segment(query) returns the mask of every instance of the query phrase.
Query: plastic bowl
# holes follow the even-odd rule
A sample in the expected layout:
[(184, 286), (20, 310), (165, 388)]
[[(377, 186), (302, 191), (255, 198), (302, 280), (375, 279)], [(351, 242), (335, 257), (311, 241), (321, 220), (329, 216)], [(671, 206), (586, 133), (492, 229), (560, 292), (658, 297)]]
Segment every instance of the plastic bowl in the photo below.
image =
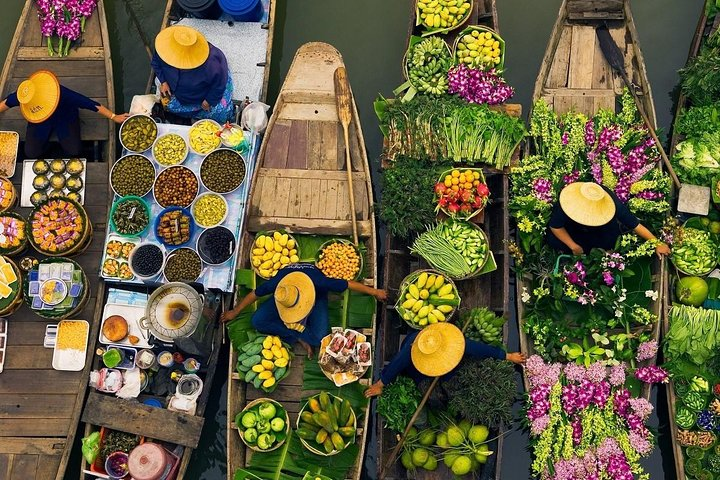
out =
[[(186, 208), (190, 206), (197, 196), (199, 192), (201, 183), (198, 175), (189, 168), (181, 165), (174, 165), (166, 168), (159, 173), (156, 177), (152, 188), (154, 201), (163, 208), (167, 207), (176, 206)], [(161, 203), (157, 200), (156, 193), (158, 182), (163, 174), (174, 169), (182, 169), (188, 172), (194, 176), (197, 183), (197, 187), (194, 195), (192, 199), (185, 205), (166, 205)]]
[[(176, 133), (170, 132), (157, 137), (152, 147), (152, 153), (153, 157), (158, 164), (163, 168), (183, 164), (187, 158), (189, 153), (189, 148), (187, 140), (183, 136)], [(181, 138), (185, 146), (184, 150), (184, 154), (179, 162), (171, 164), (166, 164), (159, 161), (156, 152), (156, 148), (159, 142), (164, 138), (174, 136)]]
[[(195, 222), (191, 213), (188, 209), (180, 207), (173, 206), (163, 209), (156, 217), (154, 223), (154, 231), (157, 241), (162, 245), (173, 249), (187, 245), (193, 237), (195, 232)], [(188, 240), (180, 244), (173, 244), (165, 242), (158, 233), (158, 228), (160, 224), (161, 217), (165, 214), (174, 211), (180, 211), (190, 219), (189, 227), (190, 231)]]
[[(209, 119), (201, 119), (194, 123), (190, 128), (188, 135), (188, 144), (190, 149), (194, 153), (202, 156), (206, 155), (212, 151), (205, 152), (201, 152), (194, 149), (190, 140), (192, 137), (193, 130), (199, 125), (204, 122), (208, 122), (216, 127), (218, 132), (222, 130), (222, 126), (217, 122), (213, 120)], [(218, 136), (218, 141), (216, 146), (212, 149), (214, 150), (220, 146), (222, 142)]]
[[(196, 225), (201, 228), (211, 228), (223, 224), (227, 218), (229, 210), (229, 206), (227, 201), (223, 195), (218, 193), (212, 192), (205, 192), (197, 197), (193, 203), (191, 207), (192, 215), (195, 220)], [(218, 197), (224, 203), (225, 209), (225, 214), (220, 221), (214, 224), (206, 225), (201, 224), (197, 219), (195, 209), (199, 201), (203, 198), (211, 196)]]
[[(196, 281), (202, 275), (203, 269), (202, 263), (203, 263), (202, 259), (196, 251), (191, 248), (187, 247), (182, 247), (174, 250), (167, 255), (163, 269), (163, 277), (166, 282), (177, 281), (192, 282)], [(197, 277), (193, 279), (179, 280), (169, 280), (167, 276), (166, 270), (169, 262), (171, 258), (181, 250), (186, 250), (191, 252), (200, 262), (200, 271)]]
[[(115, 195), (121, 197), (123, 196), (116, 190), (115, 186), (112, 181), (113, 175), (117, 166), (127, 158), (135, 156), (143, 157), (148, 164), (152, 167), (153, 171), (153, 176), (156, 177), (157, 176), (157, 172), (153, 163), (147, 156), (137, 153), (131, 153), (120, 158), (116, 161), (111, 170), (109, 178), (112, 190)], [(137, 196), (143, 197), (149, 193), (153, 189), (154, 185), (154, 178), (153, 181), (148, 189), (141, 194), (139, 192)]]
[[(201, 164), (198, 176), (200, 180), (202, 186), (208, 191), (224, 195), (229, 194), (234, 192), (242, 186), (247, 178), (247, 164), (244, 158), (240, 153), (235, 150), (228, 148), (219, 148), (205, 155)], [(215, 154), (221, 151), (227, 151), (237, 156), (240, 161), (243, 165), (244, 169), (243, 179), (232, 190), (221, 192), (208, 187), (203, 180), (202, 175), (202, 170), (203, 166), (207, 160), (211, 155)]]
[[(111, 230), (118, 235), (124, 237), (139, 237), (145, 234), (151, 222), (151, 213), (149, 205), (145, 200), (138, 196), (130, 195), (131, 196), (122, 197), (117, 201), (112, 204), (109, 219)], [(142, 204), (148, 217), (148, 222), (143, 230), (136, 233), (129, 234), (120, 233), (117, 228), (114, 221), (114, 216), (117, 206), (121, 203), (129, 200), (135, 200)]]
[[(237, 240), (232, 232), (224, 226), (217, 226), (204, 230), (198, 237), (196, 245), (196, 250), (202, 261), (208, 265), (212, 265), (215, 266), (224, 264), (233, 257), (237, 248)], [(223, 261), (216, 263), (211, 262), (203, 248), (202, 249), (203, 241), (213, 232), (221, 229), (229, 232), (233, 239), (230, 250), (227, 257)]]
[[(125, 478), (129, 475), (128, 462), (129, 457), (127, 453), (121, 451), (117, 451), (110, 454), (105, 461), (105, 470), (111, 480), (117, 480)], [(122, 467), (118, 468), (117, 465), (125, 465)]]
[[(163, 271), (165, 263), (165, 253), (161, 246), (156, 243), (152, 242), (144, 242), (137, 245), (130, 253), (128, 260), (129, 267), (132, 272), (138, 279), (143, 280), (149, 280), (156, 277)], [(163, 260), (159, 269), (154, 274), (147, 276), (138, 274), (138, 272), (134, 270), (133, 265), (133, 260), (135, 255), (140, 248), (151, 245), (159, 249), (163, 256)]]
[[(139, 153), (144, 152), (152, 148), (157, 138), (158, 131), (156, 122), (149, 115), (141, 114), (136, 114), (127, 118), (123, 123), (120, 128), (119, 132), (118, 137), (123, 148), (126, 151), (134, 153)], [(156, 125), (156, 129), (155, 138), (146, 149), (142, 150), (134, 150), (127, 148), (127, 147), (122, 140), (122, 132), (126, 125), (137, 120), (131, 120), (138, 117), (144, 117), (148, 119)]]

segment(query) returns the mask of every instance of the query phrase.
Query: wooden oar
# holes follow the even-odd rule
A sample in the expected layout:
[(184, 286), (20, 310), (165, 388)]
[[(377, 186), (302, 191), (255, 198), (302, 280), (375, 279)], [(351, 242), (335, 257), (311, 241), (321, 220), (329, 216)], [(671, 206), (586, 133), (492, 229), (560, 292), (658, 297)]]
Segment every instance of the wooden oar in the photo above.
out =
[[(403, 433), (400, 437), (396, 446), (391, 453), (391, 454), (381, 471), (379, 477), (381, 479), (385, 477), (385, 473), (389, 467), (393, 464), (406, 440), (410, 430), (413, 426), (430, 396), (440, 379), (440, 377), (435, 377), (426, 391)], [(471, 318), (469, 315), (462, 329), (463, 335), (471, 322)]]
[(680, 189), (681, 183), (674, 170), (666, 153), (644, 108), (626, 71), (624, 61), (624, 57), (611, 35), (606, 24), (596, 27), (596, 33), (602, 53), (612, 69), (620, 75), (633, 98), (634, 102), (660, 153), (664, 164), (668, 171), (676, 187)]
[(355, 206), (350, 149), (349, 140), (349, 127), (352, 117), (352, 98), (345, 68), (341, 66), (336, 69), (334, 73), (334, 80), (337, 111), (340, 122), (343, 128), (344, 136), (346, 159), (346, 168), (348, 179), (348, 187), (350, 203), (350, 210), (352, 221), (354, 244), (358, 247), (358, 233)]

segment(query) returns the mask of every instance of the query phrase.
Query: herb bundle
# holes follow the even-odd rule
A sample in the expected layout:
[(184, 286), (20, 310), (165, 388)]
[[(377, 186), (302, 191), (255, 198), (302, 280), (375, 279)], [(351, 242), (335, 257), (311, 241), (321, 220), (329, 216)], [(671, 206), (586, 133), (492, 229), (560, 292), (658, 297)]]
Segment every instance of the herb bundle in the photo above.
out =
[(381, 395), (378, 399), (377, 408), (378, 413), (385, 418), (387, 428), (399, 432), (403, 431), (407, 425), (415, 411), (421, 398), (421, 393), (414, 381), (408, 377), (400, 376), (394, 382), (389, 385), (385, 386)]
[(706, 43), (702, 48), (698, 56), (693, 59), (687, 66), (679, 71), (681, 79), (681, 87), (682, 91), (695, 106), (709, 105), (720, 98), (720, 36), (717, 31), (708, 38)]

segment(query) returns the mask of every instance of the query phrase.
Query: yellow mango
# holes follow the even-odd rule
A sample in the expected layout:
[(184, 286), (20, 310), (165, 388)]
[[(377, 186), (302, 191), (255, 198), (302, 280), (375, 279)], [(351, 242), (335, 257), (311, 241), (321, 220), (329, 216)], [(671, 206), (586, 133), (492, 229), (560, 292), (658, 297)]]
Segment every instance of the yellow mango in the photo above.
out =
[(271, 361), (263, 359), (262, 361), (261, 359), (261, 366), (266, 370), (272, 370), (274, 367), (274, 363)]
[(275, 262), (272, 267), (275, 270), (279, 270), (282, 266), (282, 264), (278, 261), (279, 262)]
[(283, 247), (287, 245), (289, 238), (287, 234), (283, 234), (279, 240), (280, 245), (284, 246)]
[(260, 269), (270, 269), (273, 264), (272, 260), (267, 260), (260, 265)]
[(282, 265), (286, 265), (290, 263), (290, 258), (286, 256), (281, 256), (280, 261), (280, 262)]
[(262, 387), (267, 389), (268, 388), (272, 387), (276, 382), (276, 381), (274, 377), (270, 377), (263, 382)]
[(282, 343), (281, 339), (277, 336), (273, 336), (272, 338), (273, 342), (273, 345), (278, 347), (282, 347)]
[(265, 359), (270, 360), (273, 358), (273, 354), (271, 350), (265, 349), (264, 348), (261, 352), (262, 355)]
[(283, 248), (280, 244), (281, 243), (275, 243), (273, 247), (274, 252), (281, 253)]
[(258, 257), (254, 257), (252, 260), (252, 265), (257, 268), (258, 267), (262, 264), (262, 258)]
[(267, 238), (263, 235), (259, 235), (261, 236), (258, 236), (255, 242), (255, 246), (264, 249), (265, 243), (265, 238)]
[(252, 254), (257, 256), (261, 256), (265, 253), (265, 249), (263, 248), (256, 248), (252, 250)]
[(272, 372), (268, 370), (264, 370), (264, 371), (259, 373), (258, 376), (258, 378), (265, 380), (271, 377), (272, 377)]
[(265, 250), (270, 251), (272, 251), (274, 246), (273, 241), (270, 237), (265, 237), (265, 247), (264, 245)]
[(273, 240), (278, 241), (282, 238), (282, 234), (281, 236), (280, 232), (275, 231), (274, 233), (273, 231)]
[(257, 365), (252, 366), (252, 371), (258, 373), (262, 372), (266, 369), (260, 364), (255, 364)]
[(273, 345), (273, 341), (272, 336), (266, 336), (262, 343), (263, 349), (269, 350), (272, 346)]
[(276, 367), (281, 368), (287, 367), (288, 363), (289, 360), (284, 358), (279, 358), (275, 360), (274, 363)]
[(271, 259), (273, 263), (274, 263), (279, 261), (282, 255), (280, 252), (275, 252), (277, 253), (274, 253)]
[(273, 272), (269, 270), (260, 268), (259, 271), (260, 276), (261, 276), (265, 278), (269, 278), (272, 274)]
[(293, 239), (288, 239), (287, 246), (287, 248), (292, 250), (293, 249), (295, 248), (295, 240)]
[(291, 255), (290, 257), (290, 261), (291, 263), (295, 263), (299, 261), (299, 257), (296, 255)]
[(268, 251), (261, 257), (263, 261), (271, 260), (274, 254), (274, 252), (270, 251)]

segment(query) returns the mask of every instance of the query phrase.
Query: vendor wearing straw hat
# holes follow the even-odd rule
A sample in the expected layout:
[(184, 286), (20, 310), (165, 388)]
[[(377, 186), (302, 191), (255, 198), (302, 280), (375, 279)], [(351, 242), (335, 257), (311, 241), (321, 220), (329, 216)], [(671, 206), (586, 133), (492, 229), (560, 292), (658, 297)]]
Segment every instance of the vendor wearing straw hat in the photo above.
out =
[(41, 70), (34, 73), (20, 84), (17, 91), (8, 95), (0, 104), (0, 114), (11, 108), (19, 106), (23, 116), (28, 122), (25, 141), (25, 158), (42, 158), (52, 134), (55, 133), (65, 154), (73, 158), (81, 154), (81, 142), (79, 109), (92, 110), (117, 123), (121, 123), (127, 118), (127, 114), (115, 114), (97, 102), (60, 84), (56, 76), (48, 70)]
[(463, 358), (493, 358), (510, 361), (518, 365), (525, 361), (525, 356), (519, 352), (507, 353), (503, 350), (477, 341), (466, 339), (458, 327), (450, 323), (436, 323), (429, 325), (421, 330), (410, 333), (403, 342), (399, 351), (387, 366), (382, 369), (379, 380), (369, 387), (365, 392), (365, 397), (373, 397), (381, 394), (384, 386), (390, 384), (402, 373), (410, 377), (418, 383), (430, 377), (451, 377)]
[(235, 308), (222, 314), (221, 321), (226, 322), (236, 318), (239, 313), (262, 296), (274, 295), (262, 303), (252, 317), (252, 324), (255, 329), (264, 334), (280, 336), (283, 341), (292, 344), (298, 340), (312, 358), (312, 346), (319, 346), (323, 337), (330, 333), (328, 310), (328, 292), (342, 292), (348, 289), (376, 297), (379, 301), (386, 301), (386, 291), (366, 286), (358, 282), (328, 278), (314, 265), (306, 263), (295, 263), (286, 266), (278, 271), (277, 275), (261, 285), (254, 291), (245, 296)]
[[(609, 250), (614, 249), (617, 238), (625, 231), (633, 231), (645, 240), (657, 240), (655, 236), (644, 226), (638, 220), (613, 192), (604, 187), (592, 182), (575, 182), (564, 187), (559, 196), (559, 201), (555, 204), (550, 218), (547, 239), (548, 244), (558, 251), (580, 255), (587, 253), (593, 248)], [(658, 255), (666, 255), (671, 252), (667, 244), (657, 241), (656, 251)]]
[(233, 85), (226, 58), (222, 51), (208, 42), (200, 32), (188, 26), (176, 25), (165, 28), (157, 35), (155, 41), (155, 51), (151, 63), (159, 84), (159, 91), (162, 96), (171, 98), (166, 106), (167, 110), (179, 116), (191, 119), (212, 119), (222, 124), (231, 119), (234, 109), (232, 101)]

